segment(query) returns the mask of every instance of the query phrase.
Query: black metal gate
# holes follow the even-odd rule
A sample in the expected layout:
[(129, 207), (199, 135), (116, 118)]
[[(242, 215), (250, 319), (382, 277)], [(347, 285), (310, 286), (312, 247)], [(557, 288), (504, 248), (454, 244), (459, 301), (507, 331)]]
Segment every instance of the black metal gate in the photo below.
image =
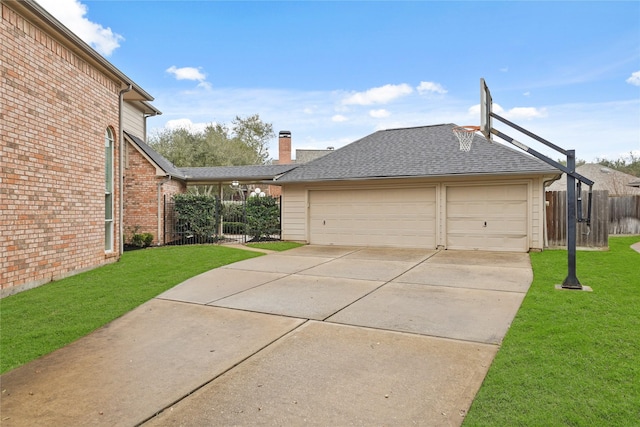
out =
[(246, 200), (230, 200), (222, 202), (222, 231), (225, 241), (231, 242), (235, 241), (239, 243), (247, 243), (246, 226)]
[(220, 217), (219, 206), (220, 204), (216, 197), (215, 206), (199, 206), (197, 217), (186, 217), (178, 212), (175, 201), (165, 195), (164, 200), (164, 245), (182, 245), (195, 244), (218, 243), (221, 239), (219, 231)]
[(223, 200), (220, 204), (220, 209), (216, 211), (206, 212), (202, 215), (203, 219), (196, 224), (190, 223), (181, 218), (176, 210), (175, 203), (170, 197), (164, 196), (164, 235), (163, 244), (168, 245), (180, 245), (214, 243), (229, 243), (233, 242), (244, 243), (259, 240), (281, 240), (281, 197), (276, 198), (276, 203), (278, 207), (278, 227), (270, 229), (268, 235), (256, 236), (252, 235), (250, 224), (252, 223), (251, 218), (247, 218), (247, 200)]

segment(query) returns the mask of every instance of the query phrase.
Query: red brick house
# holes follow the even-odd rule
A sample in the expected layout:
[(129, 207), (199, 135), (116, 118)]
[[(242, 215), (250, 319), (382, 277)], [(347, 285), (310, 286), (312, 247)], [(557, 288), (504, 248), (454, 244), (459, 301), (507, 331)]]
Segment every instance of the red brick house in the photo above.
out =
[(178, 193), (186, 192), (187, 183), (184, 173), (177, 168), (165, 158), (152, 149), (140, 138), (125, 130), (124, 137), (126, 147), (124, 173), (124, 236), (126, 244), (133, 233), (150, 233), (154, 236), (153, 244), (164, 244), (164, 200)]
[[(160, 113), (151, 106), (152, 97), (32, 0), (0, 0), (0, 43), (0, 297), (118, 260), (121, 253), (123, 232), (123, 183), (125, 151), (121, 150), (125, 129), (138, 137), (145, 137), (145, 117)], [(129, 150), (128, 165), (135, 168), (135, 154)]]

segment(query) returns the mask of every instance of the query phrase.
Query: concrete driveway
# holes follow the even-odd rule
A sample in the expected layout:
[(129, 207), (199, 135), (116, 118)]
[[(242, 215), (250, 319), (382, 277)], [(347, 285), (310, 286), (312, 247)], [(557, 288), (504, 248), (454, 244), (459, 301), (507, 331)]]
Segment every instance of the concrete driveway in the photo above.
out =
[(314, 246), (306, 246), (247, 260), (206, 272), (181, 284), (77, 342), (2, 376), (1, 418), (3, 426), (103, 425), (107, 426), (222, 425), (460, 425), (531, 282), (532, 274), (528, 254)]

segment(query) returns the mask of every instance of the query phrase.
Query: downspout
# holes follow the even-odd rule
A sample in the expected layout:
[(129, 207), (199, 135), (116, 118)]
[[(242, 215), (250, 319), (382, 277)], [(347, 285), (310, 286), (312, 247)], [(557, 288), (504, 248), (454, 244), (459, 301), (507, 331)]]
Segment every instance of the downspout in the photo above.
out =
[(157, 184), (157, 245), (160, 246), (161, 244), (160, 236), (163, 235), (163, 243), (164, 241), (164, 235), (162, 232), (162, 223), (163, 219), (162, 210), (162, 186), (167, 182), (171, 181), (171, 175), (167, 175), (164, 180)]
[(119, 173), (119, 213), (118, 217), (119, 247), (119, 256), (124, 252), (124, 235), (123, 214), (124, 210), (123, 206), (124, 198), (124, 151), (126, 148), (124, 141), (123, 119), (124, 113), (123, 109), (124, 101), (124, 94), (132, 90), (132, 84), (129, 83), (127, 88), (120, 91), (119, 96)]

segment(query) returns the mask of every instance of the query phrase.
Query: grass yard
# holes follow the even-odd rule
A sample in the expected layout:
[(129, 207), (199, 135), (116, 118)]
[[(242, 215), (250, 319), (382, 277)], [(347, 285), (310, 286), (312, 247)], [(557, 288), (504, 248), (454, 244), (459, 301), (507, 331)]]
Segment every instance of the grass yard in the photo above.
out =
[(610, 252), (577, 252), (577, 275), (581, 283), (593, 288), (593, 292), (563, 291), (553, 289), (567, 276), (566, 251), (546, 251), (530, 255), (534, 273), (533, 283), (512, 325), (464, 422), (464, 426), (640, 426), (640, 253), (630, 249), (630, 244), (640, 241), (639, 237), (610, 237)]
[(305, 245), (300, 243), (281, 241), (273, 241), (271, 242), (249, 243), (245, 245), (254, 248), (270, 250), (275, 251), (283, 251), (291, 249)]
[(221, 246), (202, 245), (154, 248), (125, 252), (119, 262), (111, 264), (30, 290), (0, 300), (0, 374), (68, 344), (128, 312), (136, 307), (189, 278), (214, 268), (261, 255), (260, 253)]

